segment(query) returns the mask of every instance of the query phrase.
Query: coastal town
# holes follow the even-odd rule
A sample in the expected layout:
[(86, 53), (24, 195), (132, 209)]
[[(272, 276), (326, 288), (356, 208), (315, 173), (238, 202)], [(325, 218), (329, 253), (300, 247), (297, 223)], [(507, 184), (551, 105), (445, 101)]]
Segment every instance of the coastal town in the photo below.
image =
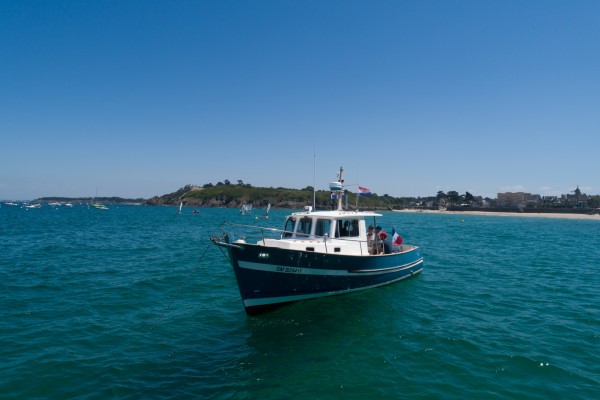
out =
[(468, 192), (464, 195), (460, 195), (454, 191), (450, 191), (446, 193), (440, 191), (435, 198), (428, 198), (424, 203), (414, 204), (417, 206), (424, 206), (428, 208), (435, 208), (444, 209), (450, 207), (454, 208), (459, 207), (474, 207), (512, 209), (523, 210), (527, 208), (538, 209), (596, 209), (600, 207), (600, 195), (588, 195), (582, 192), (578, 186), (571, 193), (563, 194), (559, 196), (545, 196), (524, 192), (504, 192), (498, 193), (495, 199), (487, 197), (473, 196)]

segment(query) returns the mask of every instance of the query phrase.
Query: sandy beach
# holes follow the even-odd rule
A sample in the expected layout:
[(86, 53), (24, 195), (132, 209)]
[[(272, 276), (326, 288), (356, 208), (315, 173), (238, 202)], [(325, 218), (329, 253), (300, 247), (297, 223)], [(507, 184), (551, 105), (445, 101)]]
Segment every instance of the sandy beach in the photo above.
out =
[(522, 217), (545, 218), (579, 219), (584, 220), (593, 220), (600, 221), (600, 215), (596, 214), (595, 215), (581, 214), (553, 213), (529, 213), (507, 212), (502, 212), (470, 211), (451, 211), (429, 210), (406, 209), (404, 210), (394, 210), (394, 212), (415, 213), (447, 214), (462, 215), (462, 216), (475, 215), (495, 216), (506, 217)]

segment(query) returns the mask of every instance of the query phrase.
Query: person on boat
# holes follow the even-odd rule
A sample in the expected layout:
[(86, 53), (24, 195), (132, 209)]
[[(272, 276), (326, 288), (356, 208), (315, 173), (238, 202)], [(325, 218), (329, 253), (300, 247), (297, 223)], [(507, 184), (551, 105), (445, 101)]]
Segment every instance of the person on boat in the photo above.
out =
[(367, 245), (369, 254), (371, 255), (375, 254), (374, 246), (375, 238), (374, 227), (375, 226), (371, 225), (368, 227), (367, 238)]
[[(374, 254), (382, 254), (384, 251), (383, 245), (383, 241), (386, 237), (387, 239), (387, 235), (388, 234), (383, 231), (381, 226), (376, 226), (375, 231), (374, 252)], [(383, 235), (383, 239), (382, 238)]]
[(358, 237), (359, 235), (359, 222), (357, 219), (353, 219), (351, 222), (351, 227), (349, 235), (352, 237)]
[(388, 237), (387, 233), (382, 231), (379, 235), (380, 240), (382, 245), (382, 252), (379, 253), (382, 254), (390, 254), (393, 252), (392, 247), (392, 242)]
[(345, 220), (342, 225), (342, 221), (339, 221), (340, 231), (340, 237), (345, 237), (349, 236), (349, 221)]

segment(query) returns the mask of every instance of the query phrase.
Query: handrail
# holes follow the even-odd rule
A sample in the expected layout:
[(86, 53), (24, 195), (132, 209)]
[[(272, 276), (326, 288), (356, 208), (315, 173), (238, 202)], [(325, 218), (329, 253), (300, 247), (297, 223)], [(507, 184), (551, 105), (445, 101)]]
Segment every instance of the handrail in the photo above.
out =
[[(222, 231), (226, 231), (223, 227), (245, 228), (260, 231), (260, 237), (265, 244), (265, 231), (270, 232), (294, 235), (294, 237), (289, 237), (288, 239), (322, 239), (325, 247), (325, 252), (329, 254), (328, 246), (328, 242), (332, 240), (328, 235), (312, 235), (301, 233), (295, 233), (293, 232), (275, 228), (263, 227), (252, 225), (224, 222), (220, 227)], [(363, 240), (359, 240), (355, 237), (339, 237), (334, 239), (337, 241), (342, 241), (363, 243), (368, 244), (368, 241)], [(361, 244), (360, 249), (362, 255), (363, 252), (363, 247)], [(256, 237), (258, 236), (250, 234), (250, 237)]]
[[(262, 227), (258, 226), (242, 224), (230, 223), (225, 222), (221, 226), (221, 228), (226, 225), (228, 226), (246, 228), (258, 230), (261, 232), (261, 236), (264, 242), (264, 231), (268, 231), (278, 233), (288, 233), (292, 235), (295, 233), (291, 231), (288, 231), (275, 228)], [(304, 236), (309, 237), (312, 235), (304, 234), (300, 234), (296, 233), (296, 235), (306, 235)], [(313, 235), (315, 236), (313, 237), (323, 237), (321, 236)]]

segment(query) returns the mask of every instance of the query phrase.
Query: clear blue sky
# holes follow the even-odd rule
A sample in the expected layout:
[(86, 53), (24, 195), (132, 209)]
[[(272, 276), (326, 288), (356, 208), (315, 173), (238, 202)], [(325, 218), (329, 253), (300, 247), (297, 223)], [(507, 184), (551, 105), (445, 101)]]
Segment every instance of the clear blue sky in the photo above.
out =
[(172, 192), (189, 183), (200, 184), (242, 180), (256, 186), (301, 188), (313, 185), (313, 162), (316, 149), (316, 188), (325, 190), (340, 166), (345, 166), (347, 182), (357, 182), (377, 193), (398, 196), (429, 196), (440, 190), (494, 197), (501, 191), (523, 191), (548, 195), (567, 193), (578, 185), (585, 194), (600, 194), (600, 1), (401, 1), (0, 1), (0, 199), (30, 199), (42, 196), (99, 196), (148, 197)]

